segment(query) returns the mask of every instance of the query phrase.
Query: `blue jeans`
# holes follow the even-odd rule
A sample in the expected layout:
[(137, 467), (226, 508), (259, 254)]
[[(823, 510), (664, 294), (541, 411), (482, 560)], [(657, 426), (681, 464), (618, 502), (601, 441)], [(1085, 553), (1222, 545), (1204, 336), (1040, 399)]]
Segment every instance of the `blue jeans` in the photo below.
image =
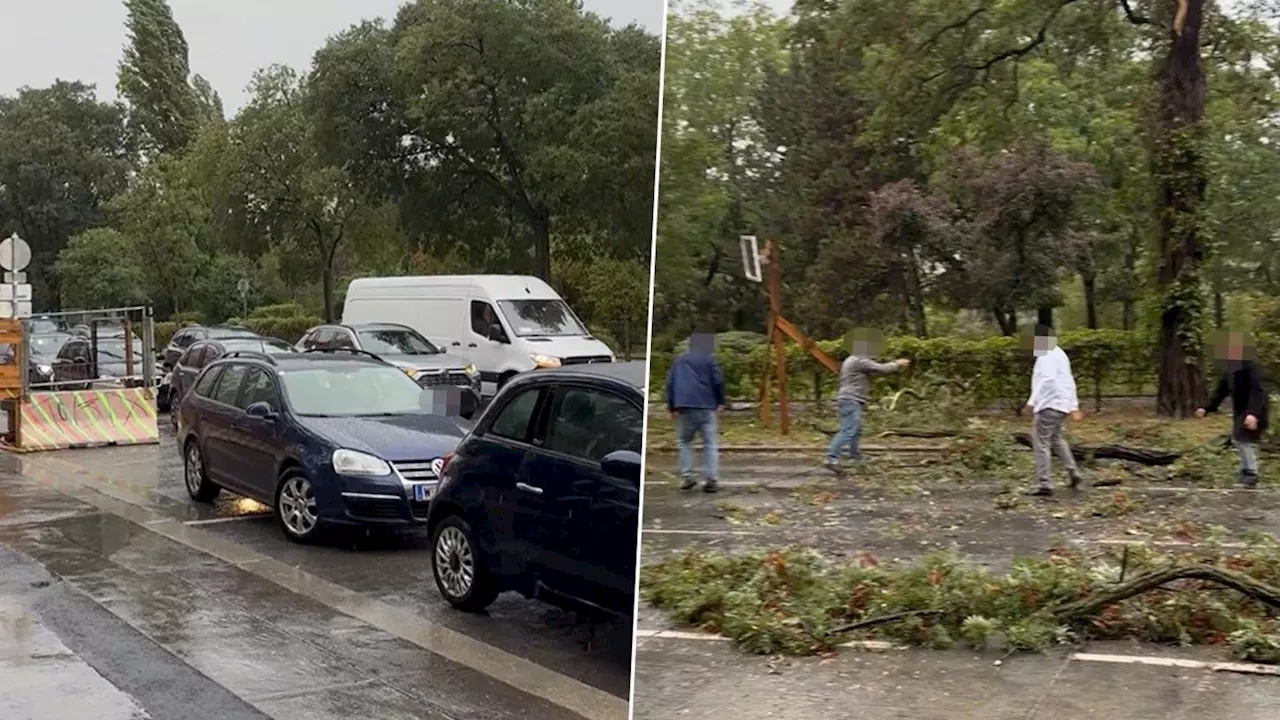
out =
[(862, 404), (854, 400), (840, 399), (837, 404), (839, 423), (839, 429), (830, 444), (827, 453), (827, 461), (833, 463), (838, 461), (841, 455), (841, 451), (847, 446), (851, 460), (857, 461), (861, 459), (859, 445), (862, 427)]
[(699, 409), (684, 409), (679, 411), (677, 418), (677, 441), (681, 478), (690, 478), (693, 472), (694, 458), (693, 442), (697, 436), (701, 436), (704, 452), (705, 480), (712, 481), (718, 480), (718, 440), (717, 419), (715, 410)]

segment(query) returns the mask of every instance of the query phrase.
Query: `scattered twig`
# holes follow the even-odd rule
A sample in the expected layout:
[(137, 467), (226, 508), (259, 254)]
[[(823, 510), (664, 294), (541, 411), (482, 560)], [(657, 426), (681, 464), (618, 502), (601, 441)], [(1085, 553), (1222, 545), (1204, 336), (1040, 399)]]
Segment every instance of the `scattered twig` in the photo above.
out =
[(918, 609), (877, 616), (840, 626), (831, 630), (829, 634), (842, 634), (856, 630), (890, 623), (914, 617), (929, 616), (934, 616), (942, 614), (942, 610), (930, 609)]

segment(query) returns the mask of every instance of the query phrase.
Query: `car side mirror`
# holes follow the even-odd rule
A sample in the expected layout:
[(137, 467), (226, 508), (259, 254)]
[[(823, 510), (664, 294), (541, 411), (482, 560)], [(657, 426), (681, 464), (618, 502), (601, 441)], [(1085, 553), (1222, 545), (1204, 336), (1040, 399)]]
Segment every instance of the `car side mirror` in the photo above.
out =
[(505, 342), (505, 334), (500, 324), (494, 323), (489, 326), (488, 339), (495, 342)]
[(245, 409), (248, 416), (265, 420), (274, 420), (279, 416), (268, 402), (260, 401), (251, 404)]
[(642, 458), (639, 453), (627, 450), (620, 450), (609, 453), (601, 460), (601, 468), (606, 475), (613, 478), (630, 482), (638, 487), (641, 479)]

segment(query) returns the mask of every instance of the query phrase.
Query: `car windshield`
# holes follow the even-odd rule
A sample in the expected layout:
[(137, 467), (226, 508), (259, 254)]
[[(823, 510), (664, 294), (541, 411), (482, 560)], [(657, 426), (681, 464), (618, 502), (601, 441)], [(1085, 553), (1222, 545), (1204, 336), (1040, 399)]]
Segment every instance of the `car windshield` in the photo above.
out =
[(37, 318), (29, 321), (31, 332), (33, 334), (52, 334), (60, 332), (61, 329), (56, 321), (45, 318)]
[(29, 338), (29, 353), (32, 358), (39, 359), (44, 359), (56, 357), (59, 351), (71, 337), (68, 333), (33, 335)]
[(414, 331), (407, 328), (382, 328), (376, 329), (357, 330), (357, 334), (364, 350), (379, 355), (422, 355), (437, 354), (444, 352)]
[(282, 372), (283, 387), (294, 412), (302, 416), (324, 417), (331, 416), (370, 416), (420, 414), (427, 412), (422, 406), (422, 388), (401, 370), (386, 365), (361, 363), (344, 364)]
[[(98, 343), (98, 350), (99, 362), (125, 362), (125, 343), (123, 338), (116, 339), (100, 339)], [(135, 339), (132, 344), (133, 350), (132, 354), (134, 362), (139, 362), (143, 353), (141, 340)]]
[(517, 336), (524, 337), (547, 336), (581, 336), (589, 334), (563, 300), (522, 300), (504, 300), (497, 302), (505, 317)]
[(257, 337), (257, 334), (250, 330), (245, 328), (221, 327), (208, 328), (208, 337), (212, 339), (215, 338), (252, 338)]
[(241, 338), (231, 338), (220, 341), (226, 352), (244, 351), (265, 353), (271, 355), (290, 354), (296, 352), (293, 348), (282, 341), (272, 338), (255, 338), (243, 337)]

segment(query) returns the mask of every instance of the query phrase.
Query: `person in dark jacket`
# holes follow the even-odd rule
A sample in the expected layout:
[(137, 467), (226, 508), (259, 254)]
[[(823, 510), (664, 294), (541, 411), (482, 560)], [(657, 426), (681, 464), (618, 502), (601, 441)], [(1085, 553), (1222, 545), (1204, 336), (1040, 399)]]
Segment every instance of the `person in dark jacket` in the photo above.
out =
[(1196, 411), (1197, 418), (1216, 412), (1224, 400), (1231, 397), (1233, 418), (1232, 440), (1240, 457), (1240, 468), (1237, 485), (1252, 488), (1258, 484), (1258, 445), (1264, 432), (1268, 429), (1268, 412), (1269, 398), (1259, 366), (1251, 356), (1250, 348), (1242, 333), (1230, 332), (1217, 344), (1216, 355), (1226, 366), (1206, 407)]
[(697, 486), (698, 482), (694, 475), (693, 441), (700, 435), (703, 443), (705, 492), (712, 493), (718, 490), (718, 440), (717, 417), (725, 402), (725, 391), (722, 373), (714, 356), (714, 336), (708, 333), (699, 333), (690, 338), (690, 349), (676, 358), (668, 374), (666, 392), (668, 408), (676, 424), (680, 470), (682, 478), (681, 490), (688, 490)]

